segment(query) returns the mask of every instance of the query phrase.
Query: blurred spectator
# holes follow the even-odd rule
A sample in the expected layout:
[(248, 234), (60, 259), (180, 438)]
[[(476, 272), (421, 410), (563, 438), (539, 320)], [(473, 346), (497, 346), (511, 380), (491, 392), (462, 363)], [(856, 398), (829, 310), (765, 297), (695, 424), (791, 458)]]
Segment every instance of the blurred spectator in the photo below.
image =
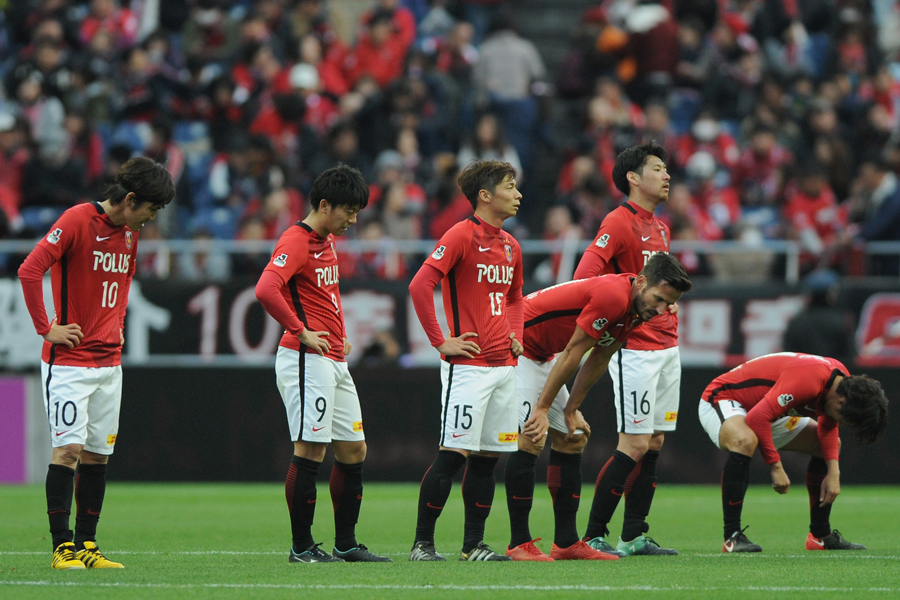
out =
[(130, 48), (136, 41), (139, 23), (137, 18), (128, 8), (122, 8), (117, 0), (90, 0), (90, 12), (81, 24), (80, 35), (82, 44), (87, 45), (100, 32), (111, 35), (114, 45), (120, 49)]
[(557, 204), (567, 206), (574, 215), (574, 219), (585, 233), (598, 230), (600, 225), (605, 217), (616, 205), (611, 199), (607, 183), (598, 171), (596, 161), (591, 154), (583, 154), (575, 157), (564, 166), (560, 174), (560, 178), (557, 184)]
[(308, 33), (301, 38), (298, 44), (298, 52), (300, 61), (315, 67), (319, 77), (322, 92), (328, 95), (333, 99), (338, 99), (351, 89), (340, 64), (325, 59), (323, 45), (320, 37), (312, 33)]
[(407, 32), (395, 29), (394, 18), (395, 14), (389, 10), (382, 8), (373, 12), (365, 23), (366, 29), (360, 35), (356, 45), (347, 56), (344, 64), (351, 84), (356, 82), (364, 75), (369, 75), (383, 88), (402, 75), (404, 63), (410, 43)]
[(63, 104), (58, 98), (45, 95), (39, 75), (33, 74), (17, 84), (16, 95), (22, 114), (30, 126), (31, 136), (37, 144), (41, 144), (50, 139), (57, 140), (59, 130), (63, 128), (65, 116), (65, 110)]
[(628, 34), (628, 42), (623, 51), (634, 64), (633, 78), (627, 81), (630, 96), (641, 104), (651, 99), (662, 99), (666, 97), (677, 72), (679, 53), (678, 26), (667, 8), (660, 3), (640, 3), (629, 12), (625, 20), (625, 27)]
[(238, 51), (239, 35), (239, 24), (227, 14), (222, 3), (217, 0), (198, 0), (191, 11), (190, 18), (185, 24), (182, 34), (182, 45), (185, 55), (189, 58), (196, 58), (204, 62), (224, 63), (232, 59)]
[(348, 122), (338, 122), (329, 133), (325, 150), (318, 155), (311, 166), (311, 172), (317, 174), (332, 166), (341, 163), (347, 164), (359, 170), (367, 181), (372, 178), (372, 164), (370, 159), (359, 150), (359, 136), (353, 125)]
[(85, 115), (78, 112), (70, 112), (65, 119), (65, 128), (69, 133), (72, 145), (71, 153), (73, 157), (85, 164), (88, 187), (94, 188), (99, 178), (104, 174), (104, 151), (102, 139), (99, 134), (95, 131)]
[(676, 67), (676, 73), (675, 82), (678, 87), (692, 89), (698, 91), (702, 90), (713, 66), (714, 57), (711, 49), (705, 41), (706, 30), (703, 23), (698, 17), (688, 17), (678, 22), (678, 63)]
[(736, 124), (750, 113), (757, 100), (758, 87), (763, 71), (763, 62), (760, 55), (757, 41), (743, 30), (745, 26), (732, 14), (722, 18), (716, 25), (711, 34), (712, 47), (714, 54), (714, 67), (704, 88), (704, 104), (717, 107), (720, 118)]
[(86, 200), (87, 190), (85, 163), (72, 157), (70, 136), (65, 129), (61, 128), (43, 140), (38, 150), (37, 155), (31, 158), (25, 166), (23, 175), (22, 214), (27, 226), (33, 230), (43, 232), (49, 227), (62, 211)]
[[(867, 157), (861, 163), (858, 178), (854, 185), (856, 193), (848, 205), (850, 225), (843, 239), (848, 242), (851, 237), (859, 241), (900, 241), (900, 187), (897, 175), (890, 171), (881, 157)], [(897, 275), (900, 261), (896, 255), (872, 255), (870, 259), (871, 264), (870, 275)]]
[(852, 312), (845, 308), (839, 308), (837, 304), (839, 293), (839, 276), (832, 270), (817, 270), (805, 277), (801, 286), (804, 292), (805, 305), (788, 323), (783, 335), (781, 350), (833, 357), (846, 364), (852, 362), (856, 354), (854, 339), (855, 326)]
[(687, 179), (692, 199), (701, 214), (695, 216), (699, 219), (694, 224), (698, 234), (697, 239), (710, 240), (731, 239), (735, 233), (735, 229), (741, 218), (741, 207), (738, 193), (734, 186), (729, 184), (727, 178), (717, 176), (717, 166), (712, 155), (704, 151), (699, 151), (690, 158), (686, 166)]
[[(568, 241), (568, 252), (554, 251), (547, 260), (538, 265), (534, 273), (535, 279), (542, 284), (549, 285), (570, 280), (574, 272), (576, 255), (580, 253), (579, 243), (585, 233), (579, 226), (574, 223), (572, 213), (569, 207), (564, 205), (553, 205), (545, 212), (543, 239), (547, 241)], [(563, 258), (567, 259), (564, 265)]]
[(408, 49), (416, 39), (416, 19), (412, 11), (399, 0), (375, 0), (373, 9), (367, 11), (360, 19), (360, 24), (363, 29), (367, 27), (371, 30), (373, 20), (377, 14), (381, 13), (389, 16), (395, 37), (403, 44), (404, 49)]
[(651, 101), (646, 106), (644, 111), (645, 115), (645, 124), (641, 132), (643, 141), (653, 140), (658, 144), (664, 147), (670, 157), (674, 157), (677, 150), (678, 137), (671, 123), (669, 110), (663, 102), (657, 101)]
[(675, 165), (681, 169), (685, 169), (688, 159), (698, 152), (706, 152), (714, 158), (717, 170), (729, 172), (736, 166), (740, 155), (740, 149), (735, 139), (727, 132), (723, 130), (712, 108), (705, 108), (700, 111), (690, 127), (689, 131), (681, 135), (676, 143), (676, 151), (673, 156)]
[[(665, 213), (660, 217), (668, 222), (673, 240), (696, 241), (717, 241), (722, 239), (723, 233), (721, 229), (697, 203), (692, 196), (687, 185), (680, 183), (675, 183), (670, 187), (669, 199), (665, 205)], [(680, 261), (688, 273), (692, 275), (709, 275), (711, 271), (707, 255), (689, 249), (677, 254)]]
[(30, 161), (32, 153), (29, 147), (28, 130), (26, 123), (12, 114), (4, 111), (0, 113), (0, 208), (3, 212), (8, 229), (13, 232), (20, 230), (23, 224), (20, 214), (20, 209), (22, 202), (24, 171), (26, 166)]
[[(12, 67), (6, 77), (5, 83), (7, 90), (15, 90), (23, 80), (32, 78), (41, 83), (44, 91), (47, 95), (63, 99), (71, 84), (72, 70), (66, 63), (66, 58), (61, 39), (56, 36), (61, 36), (61, 29), (57, 34), (49, 33), (35, 39), (34, 43), (27, 47), (19, 56), (19, 62)], [(41, 23), (46, 30), (46, 25), (53, 24), (59, 25), (58, 21), (50, 20)], [(28, 54), (27, 59), (21, 54)]]
[(741, 205), (747, 210), (777, 206), (780, 202), (784, 183), (784, 168), (790, 165), (793, 159), (791, 153), (777, 143), (775, 131), (764, 125), (757, 125), (750, 135), (749, 146), (742, 151), (733, 172), (733, 182), (736, 188), (741, 191)]
[(373, 278), (393, 280), (404, 278), (408, 275), (407, 265), (402, 254), (390, 248), (392, 237), (388, 235), (381, 221), (375, 220), (364, 224), (359, 230), (358, 239), (368, 242), (379, 242), (379, 248), (374, 251), (366, 251), (358, 254), (345, 252), (341, 252), (339, 256), (341, 274), (346, 277)]
[[(243, 252), (234, 255), (232, 262), (232, 275), (257, 279), (271, 259), (270, 252), (263, 251), (256, 252)], [(265, 225), (260, 217), (249, 217), (240, 226), (236, 239), (243, 241), (262, 241), (267, 239)]]
[(525, 177), (520, 159), (515, 147), (507, 142), (503, 126), (497, 116), (491, 113), (485, 113), (477, 120), (472, 138), (461, 147), (457, 157), (458, 164), (464, 166), (474, 160), (498, 160), (510, 163), (517, 170), (517, 181), (521, 184)]
[[(264, 198), (255, 197), (250, 200), (245, 208), (242, 220), (261, 224), (263, 228), (263, 239), (277, 240), (289, 227), (303, 218), (303, 211), (304, 199), (302, 194), (294, 188), (280, 188), (272, 190), (266, 194)], [(256, 235), (255, 224), (252, 235)], [(256, 238), (242, 238), (246, 239), (258, 239)]]
[(213, 251), (210, 243), (213, 239), (212, 234), (207, 230), (201, 228), (194, 231), (190, 238), (193, 242), (192, 251), (179, 253), (177, 264), (177, 278), (195, 283), (216, 282), (225, 282), (231, 277), (230, 255), (226, 253)]
[(787, 194), (784, 209), (785, 218), (789, 225), (789, 237), (800, 241), (804, 251), (800, 256), (802, 272), (807, 272), (820, 265), (825, 249), (833, 245), (846, 224), (846, 215), (838, 209), (837, 199), (828, 185), (824, 168), (814, 163), (801, 166), (798, 185), (792, 185)]

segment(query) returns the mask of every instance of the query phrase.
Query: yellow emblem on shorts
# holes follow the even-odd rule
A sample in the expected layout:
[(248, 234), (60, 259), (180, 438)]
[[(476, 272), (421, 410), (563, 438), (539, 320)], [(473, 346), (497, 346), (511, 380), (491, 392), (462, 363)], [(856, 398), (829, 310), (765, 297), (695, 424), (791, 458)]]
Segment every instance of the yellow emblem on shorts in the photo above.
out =
[(673, 422), (677, 421), (678, 415), (678, 411), (674, 411), (670, 412), (666, 412), (665, 415), (665, 419), (663, 419), (667, 422)]
[(785, 428), (789, 431), (792, 431), (798, 424), (801, 418), (796, 416), (791, 416), (785, 424)]
[(108, 435), (107, 440), (107, 445), (110, 446), (114, 445), (116, 443), (117, 435), (118, 434), (113, 434), (115, 435)]
[(360, 422), (354, 422), (353, 425), (353, 430), (354, 432), (358, 432), (363, 431), (363, 425), (362, 421), (358, 421)]
[(500, 433), (498, 438), (499, 442), (506, 443), (517, 442), (518, 438), (518, 433), (514, 432), (512, 433)]

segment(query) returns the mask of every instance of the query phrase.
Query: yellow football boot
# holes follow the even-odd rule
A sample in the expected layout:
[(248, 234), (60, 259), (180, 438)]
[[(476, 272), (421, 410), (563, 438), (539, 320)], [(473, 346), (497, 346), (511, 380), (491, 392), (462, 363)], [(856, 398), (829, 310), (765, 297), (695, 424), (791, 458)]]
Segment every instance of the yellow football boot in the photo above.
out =
[(85, 565), (76, 557), (74, 549), (75, 547), (73, 542), (64, 542), (57, 547), (53, 552), (51, 566), (54, 569), (84, 569)]
[(125, 568), (121, 563), (111, 561), (104, 556), (95, 542), (91, 541), (84, 541), (85, 549), (77, 552), (77, 558), (86, 568)]

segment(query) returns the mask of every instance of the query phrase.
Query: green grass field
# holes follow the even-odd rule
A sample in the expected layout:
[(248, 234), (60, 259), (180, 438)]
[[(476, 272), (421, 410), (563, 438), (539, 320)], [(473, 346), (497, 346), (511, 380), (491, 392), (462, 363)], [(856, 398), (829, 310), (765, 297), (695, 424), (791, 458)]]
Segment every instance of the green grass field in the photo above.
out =
[[(417, 486), (412, 484), (369, 484), (366, 490), (357, 537), (374, 551), (394, 557), (394, 564), (288, 564), (290, 533), (282, 485), (270, 484), (110, 484), (97, 538), (106, 555), (127, 565), (125, 570), (51, 571), (43, 486), (0, 486), (0, 598), (57, 598), (63, 596), (90, 598), (330, 598), (482, 598), (494, 600), (527, 596), (544, 598), (633, 597), (638, 594), (661, 598), (850, 598), (896, 598), (900, 593), (900, 487), (845, 487), (832, 516), (832, 524), (853, 541), (866, 543), (870, 550), (848, 553), (803, 551), (808, 521), (806, 493), (802, 485), (783, 497), (762, 486), (750, 489), (743, 520), (750, 538), (764, 547), (762, 555), (721, 555), (721, 513), (717, 486), (660, 486), (654, 503), (650, 534), (666, 546), (680, 549), (679, 557), (635, 557), (617, 561), (537, 563), (460, 563), (455, 560), (462, 537), (462, 506), (458, 483), (438, 525), (437, 546), (450, 560), (445, 563), (409, 563), (407, 559), (415, 524)], [(552, 539), (552, 512), (547, 491), (539, 488), (532, 518), (532, 533), (545, 539), (538, 544), (548, 552)], [(509, 541), (504, 491), (498, 487), (494, 511), (488, 523), (486, 541), (498, 550)], [(315, 535), (329, 551), (334, 531), (327, 485), (320, 486)], [(585, 487), (579, 519), (580, 532), (585, 528), (592, 489)], [(617, 534), (620, 520), (610, 526)]]

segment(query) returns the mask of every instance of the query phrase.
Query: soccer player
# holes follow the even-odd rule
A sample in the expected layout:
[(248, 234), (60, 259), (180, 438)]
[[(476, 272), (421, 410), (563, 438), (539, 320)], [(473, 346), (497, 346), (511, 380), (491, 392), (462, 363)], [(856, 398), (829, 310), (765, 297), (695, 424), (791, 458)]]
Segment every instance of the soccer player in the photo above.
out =
[(887, 400), (880, 383), (864, 375), (851, 376), (847, 368), (835, 359), (806, 354), (784, 352), (753, 359), (716, 378), (703, 392), (699, 407), (700, 422), (716, 446), (729, 452), (721, 479), (724, 532), (723, 552), (761, 552), (762, 548), (748, 539), (741, 527), (741, 515), (745, 493), (749, 483), (749, 464), (757, 446), (765, 462), (770, 465), (773, 489), (780, 494), (788, 493), (790, 481), (784, 470), (777, 448), (810, 454), (806, 477), (810, 508), (810, 530), (804, 547), (808, 550), (850, 550), (865, 549), (865, 545), (849, 542), (836, 530), (831, 530), (830, 515), (833, 503), (840, 492), (839, 467), (839, 423), (850, 428), (863, 444), (873, 444), (884, 431), (887, 419)]
[[(52, 456), (46, 480), (47, 507), (54, 550), (51, 565), (53, 569), (123, 568), (122, 564), (107, 559), (96, 544), (96, 532), (106, 488), (106, 466), (116, 444), (122, 389), (121, 353), (124, 342), (124, 322), (130, 286), (135, 270), (139, 231), (174, 197), (175, 187), (164, 166), (144, 157), (129, 159), (120, 169), (103, 202), (83, 203), (66, 210), (22, 264), (18, 272), (27, 306), (38, 334), (44, 338), (41, 369), (43, 396), (51, 433)], [(55, 316), (49, 323), (43, 299), (42, 278), (50, 268)], [(76, 522), (74, 536), (69, 521), (73, 492), (76, 503)]]
[[(656, 487), (656, 464), (666, 431), (674, 431), (677, 421), (681, 372), (677, 336), (677, 304), (636, 330), (610, 362), (609, 369), (613, 383), (619, 437), (616, 449), (598, 476), (585, 539), (593, 548), (622, 555), (676, 555), (678, 551), (660, 547), (652, 538), (642, 535), (650, 529), (646, 522)], [(656, 207), (668, 199), (670, 177), (666, 168), (666, 151), (655, 142), (626, 148), (617, 158), (613, 171), (613, 180), (617, 188), (628, 197), (626, 202), (613, 211), (603, 220), (594, 241), (585, 252), (574, 274), (576, 279), (611, 273), (638, 273), (652, 254), (669, 251), (670, 236), (668, 227), (653, 215)], [(607, 542), (608, 524), (623, 494), (626, 498), (622, 533), (616, 548)]]
[[(375, 555), (355, 539), (355, 530), (362, 499), (362, 472), (367, 450), (358, 395), (345, 359), (352, 346), (347, 339), (340, 298), (338, 261), (333, 237), (342, 235), (356, 222), (358, 212), (368, 204), (369, 190), (360, 172), (344, 164), (322, 171), (315, 180), (309, 194), (312, 209), (307, 217), (284, 232), (256, 286), (256, 296), (264, 307), (285, 329), (276, 356), (276, 382), (285, 406), (294, 449), (285, 484), (285, 493), (291, 521), (292, 541), (288, 562), (311, 563), (338, 562), (392, 562), (390, 558)], [(311, 532), (317, 498), (316, 479), (329, 442), (333, 446), (335, 461), (330, 478), (330, 492), (334, 509), (335, 542), (332, 554), (328, 554), (314, 541)]]
[[(517, 436), (514, 365), (523, 348), (520, 341), (523, 335), (522, 262), (519, 244), (502, 227), (503, 222), (516, 214), (522, 197), (516, 186), (516, 170), (508, 163), (491, 160), (469, 162), (458, 177), (459, 186), (474, 208), (475, 215), (455, 225), (445, 234), (410, 284), (410, 295), (418, 317), (433, 346), (441, 353), (442, 405), (439, 453), (423, 478), (420, 488), (416, 534), (410, 557), (411, 561), (445, 561), (434, 545), (434, 528), (452, 488), (452, 477), (466, 464), (462, 487), (465, 515), (464, 537), (460, 561), (494, 561), (511, 560), (506, 554), (497, 554), (483, 541), (485, 522), (490, 513), (495, 487), (494, 468), (501, 452), (514, 452)], [(433, 290), (440, 282), (450, 336), (445, 338), (436, 319)]]
[[(528, 526), (534, 488), (535, 461), (544, 447), (548, 429), (551, 443), (548, 483), (553, 501), (556, 534), (549, 558), (559, 560), (607, 560), (619, 557), (592, 548), (577, 536), (576, 521), (581, 488), (581, 458), (590, 430), (577, 408), (590, 388), (606, 370), (610, 359), (619, 349), (634, 327), (663, 313), (691, 288), (691, 282), (675, 256), (659, 253), (652, 257), (639, 275), (625, 274), (603, 276), (569, 282), (534, 293), (525, 298), (524, 354), (519, 358), (516, 374), (519, 421), (524, 433), (519, 437), (518, 449), (507, 462), (506, 486), (511, 528), (511, 541), (506, 553), (515, 560), (549, 560), (534, 544)], [(576, 372), (583, 356), (591, 351), (576, 379), (571, 401), (564, 384)]]

